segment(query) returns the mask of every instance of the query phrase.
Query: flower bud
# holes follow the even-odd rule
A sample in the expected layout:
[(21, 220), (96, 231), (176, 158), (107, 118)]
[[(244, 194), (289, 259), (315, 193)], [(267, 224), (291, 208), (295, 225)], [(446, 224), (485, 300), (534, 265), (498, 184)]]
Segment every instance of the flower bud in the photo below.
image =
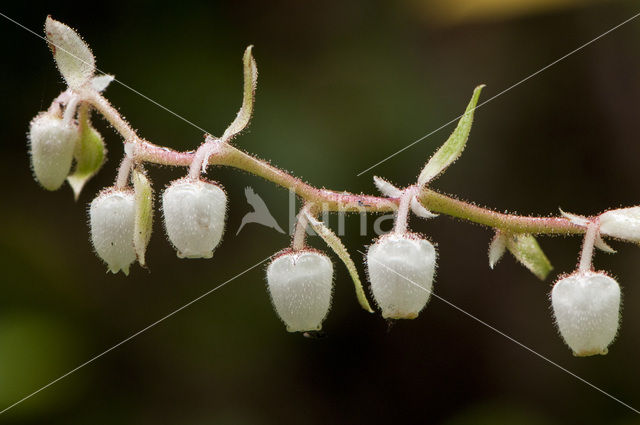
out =
[(620, 289), (618, 283), (612, 278), (602, 272), (577, 272), (561, 279), (554, 285), (551, 294), (551, 299), (555, 318), (560, 334), (576, 356), (588, 356), (598, 354), (606, 354), (608, 345), (612, 342), (617, 332), (619, 320), (620, 298)]
[(367, 255), (367, 266), (372, 293), (381, 310), (383, 317), (391, 319), (411, 319), (416, 318), (427, 302), (431, 293), (437, 255), (435, 247), (428, 241), (415, 234), (395, 234), (383, 235), (369, 249)]
[(47, 190), (56, 190), (62, 185), (70, 171), (75, 147), (80, 137), (80, 133), (76, 124), (65, 124), (63, 120), (52, 114), (46, 112), (38, 115), (31, 121), (29, 134), (31, 161), (36, 180)]
[(162, 201), (165, 226), (169, 239), (176, 249), (179, 258), (211, 258), (214, 250), (220, 242), (224, 230), (227, 198), (223, 189), (215, 183), (185, 178), (173, 182), (164, 192)]
[(112, 274), (121, 270), (128, 276), (130, 264), (136, 260), (136, 254), (134, 248), (135, 202), (134, 193), (129, 190), (119, 190), (111, 188), (101, 192), (92, 202), (90, 206), (90, 222), (92, 243), (97, 253), (107, 265)]
[(599, 217), (601, 234), (621, 239), (637, 243), (640, 243), (640, 207), (631, 207), (607, 211)]
[(323, 321), (327, 314), (330, 307), (332, 292), (333, 268), (332, 264), (328, 257), (320, 252), (309, 250), (285, 252), (272, 261), (267, 270), (267, 282), (272, 301), (277, 313), (284, 323), (288, 332), (311, 331), (320, 330)]

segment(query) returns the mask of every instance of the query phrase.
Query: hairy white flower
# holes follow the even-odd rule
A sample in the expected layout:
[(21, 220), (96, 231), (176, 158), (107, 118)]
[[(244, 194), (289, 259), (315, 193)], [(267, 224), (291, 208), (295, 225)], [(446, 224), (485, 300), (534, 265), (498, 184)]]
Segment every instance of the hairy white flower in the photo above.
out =
[(173, 182), (164, 192), (162, 201), (165, 226), (169, 239), (176, 249), (179, 258), (211, 258), (214, 250), (220, 242), (224, 231), (227, 200), (224, 190), (216, 184), (199, 180), (184, 178)]
[(29, 134), (31, 162), (36, 179), (45, 189), (56, 190), (63, 184), (70, 171), (75, 147), (80, 138), (80, 133), (77, 124), (65, 124), (63, 120), (49, 113), (41, 113), (31, 121)]
[(382, 312), (383, 318), (398, 319), (412, 319), (416, 317), (426, 304), (431, 293), (436, 262), (436, 249), (430, 242), (414, 234), (391, 234), (380, 237), (369, 249), (367, 255), (367, 266), (372, 293)]
[(606, 354), (608, 345), (612, 342), (618, 330), (620, 302), (620, 289), (618, 283), (612, 278), (602, 272), (590, 272), (577, 272), (561, 279), (554, 285), (551, 294), (551, 300), (556, 321), (559, 331), (567, 345), (571, 348), (575, 356), (588, 356), (598, 354)]
[(609, 236), (633, 242), (640, 243), (640, 206), (635, 207), (625, 208), (608, 211), (599, 216), (600, 226), (600, 233)]
[(332, 263), (326, 255), (315, 251), (304, 250), (285, 252), (271, 262), (267, 269), (267, 282), (272, 301), (277, 313), (285, 324), (288, 332), (311, 331), (320, 330), (322, 323), (330, 308), (332, 291), (333, 269)]
[(97, 253), (105, 262), (112, 273), (116, 273), (121, 270), (128, 276), (130, 264), (136, 260), (136, 254), (134, 248), (135, 204), (134, 192), (127, 190), (107, 189), (99, 194), (92, 202), (90, 206), (90, 222), (92, 243)]

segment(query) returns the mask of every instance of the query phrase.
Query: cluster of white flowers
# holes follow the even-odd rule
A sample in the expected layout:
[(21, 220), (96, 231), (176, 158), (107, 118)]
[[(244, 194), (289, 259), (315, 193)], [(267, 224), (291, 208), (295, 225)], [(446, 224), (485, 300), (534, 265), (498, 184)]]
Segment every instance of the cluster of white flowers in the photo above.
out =
[[(165, 227), (168, 237), (180, 258), (211, 258), (223, 235), (227, 205), (227, 194), (218, 184), (198, 178), (185, 177), (172, 182), (165, 190), (162, 196), (162, 208)], [(89, 214), (92, 243), (97, 254), (107, 265), (110, 272), (122, 271), (128, 275), (130, 266), (140, 255), (135, 246), (136, 231), (150, 231), (150, 229), (137, 229), (136, 221), (142, 207), (141, 202), (137, 200), (135, 190), (126, 185), (106, 188), (90, 203)], [(32, 168), (37, 181), (47, 190), (57, 190), (70, 176), (74, 155), (78, 164), (83, 158), (78, 152), (80, 143), (87, 138), (87, 133), (94, 134), (95, 130), (88, 125), (82, 126), (74, 119), (64, 119), (62, 115), (75, 106), (66, 99), (65, 110), (55, 101), (50, 110), (37, 115), (30, 124), (29, 143)], [(151, 199), (142, 199), (142, 203), (151, 201)], [(150, 228), (150, 221), (144, 224)]]
[[(101, 191), (90, 204), (89, 213), (92, 243), (98, 256), (106, 263), (109, 271), (129, 273), (130, 266), (137, 260), (143, 267), (153, 221), (153, 192), (135, 148), (144, 143), (100, 94), (114, 78), (107, 75), (95, 76), (95, 60), (89, 48), (73, 30), (59, 22), (47, 17), (46, 34), (59, 69), (69, 87), (45, 111), (40, 113), (30, 122), (29, 149), (34, 177), (47, 190), (56, 190), (67, 180), (77, 197), (86, 181), (100, 169), (105, 157), (104, 142), (90, 122), (91, 108), (98, 109), (125, 138), (125, 153), (115, 185)], [(407, 229), (410, 214), (427, 219), (437, 216), (427, 210), (424, 195), (428, 184), (454, 162), (464, 150), (482, 86), (478, 86), (456, 128), (448, 139), (424, 166), (415, 184), (401, 189), (376, 176), (373, 181), (385, 197), (367, 197), (389, 209), (397, 207), (394, 230), (374, 241), (365, 256), (371, 294), (385, 319), (415, 319), (424, 308), (432, 293), (437, 255), (436, 246), (422, 236)], [(570, 228), (585, 233), (579, 267), (574, 273), (561, 277), (553, 287), (550, 298), (558, 330), (575, 355), (582, 356), (605, 353), (618, 332), (621, 294), (619, 284), (605, 272), (594, 271), (591, 263), (594, 247), (613, 253), (602, 237), (640, 243), (640, 206), (607, 211), (595, 217), (583, 217), (565, 213), (555, 226), (543, 229), (549, 233)], [(340, 239), (316, 218), (318, 205), (324, 201), (323, 195), (338, 196), (342, 194), (319, 190), (317, 196), (309, 196), (299, 215), (292, 246), (276, 254), (266, 270), (267, 286), (275, 310), (290, 332), (319, 331), (331, 305), (334, 268), (328, 256), (305, 245), (307, 226), (311, 226), (344, 263), (354, 283), (360, 306), (372, 312), (354, 263)], [(162, 214), (167, 236), (180, 258), (211, 258), (224, 233), (228, 197), (221, 185), (201, 178), (212, 155), (221, 153), (222, 146), (231, 150), (230, 140), (247, 126), (252, 113), (257, 70), (250, 46), (244, 53), (244, 87), (242, 108), (220, 139), (209, 136), (191, 158), (188, 176), (171, 182), (161, 194)], [(522, 218), (487, 212), (485, 216), (502, 216), (502, 220), (476, 221), (497, 228), (489, 250), (489, 263), (492, 268), (507, 250), (538, 277), (544, 279), (552, 268), (534, 236), (516, 227)], [(266, 170), (263, 175), (273, 175), (275, 168), (236, 149), (235, 154), (255, 167), (249, 171)], [(471, 208), (477, 213), (480, 208), (451, 199), (449, 214), (464, 218)], [(298, 187), (300, 181), (277, 169), (281, 185)], [(155, 161), (164, 164), (184, 165), (189, 154), (173, 152), (182, 155), (180, 161)]]
[[(402, 199), (395, 218), (396, 224), (393, 232), (382, 236), (369, 247), (367, 254), (367, 266), (371, 292), (381, 311), (382, 316), (387, 319), (415, 319), (427, 303), (432, 290), (437, 254), (433, 244), (420, 235), (406, 231), (407, 221), (412, 202), (416, 199), (416, 190), (413, 186), (403, 190), (397, 188), (377, 177), (376, 184), (385, 195)], [(310, 331), (319, 330), (322, 322), (329, 310), (333, 277), (331, 264), (326, 256), (308, 248), (296, 248), (294, 240), (294, 247), (277, 257), (268, 268), (267, 278), (272, 300), (277, 312), (289, 331)], [(308, 220), (316, 231), (341, 258), (353, 274), (355, 268), (344, 247), (330, 230), (307, 214), (303, 219), (303, 225)], [(361, 293), (361, 303), (365, 309), (371, 311), (365, 296)], [(423, 211), (412, 208), (418, 216), (434, 216)], [(356, 276), (354, 280), (358, 291), (359, 280)]]
[[(422, 236), (402, 229), (382, 236), (369, 247), (367, 254), (367, 268), (371, 293), (385, 319), (415, 319), (429, 300), (433, 285), (437, 254), (434, 245)], [(618, 331), (621, 289), (615, 280), (603, 272), (589, 270), (578, 271), (557, 281), (551, 293), (552, 306), (559, 331), (567, 344), (577, 356), (605, 354)], [(267, 286), (276, 311), (290, 332), (318, 331), (330, 308), (333, 282), (333, 265), (326, 255), (308, 248), (286, 250), (276, 256), (267, 269)], [(198, 178), (186, 177), (171, 182), (162, 195), (162, 211), (166, 233), (180, 258), (211, 258), (223, 235), (227, 205), (227, 194), (218, 184)], [(106, 263), (109, 271), (128, 274), (130, 266), (140, 256), (135, 247), (136, 219), (140, 206), (133, 188), (127, 186), (105, 188), (91, 203), (89, 210), (92, 243), (98, 256)], [(49, 190), (57, 190), (69, 176), (74, 157), (84, 133), (76, 120), (65, 120), (61, 109), (52, 107), (49, 111), (41, 113), (31, 122), (29, 136), (32, 165), (36, 180)], [(597, 217), (597, 240), (602, 241), (600, 235), (636, 242), (640, 240), (640, 207), (607, 211)], [(409, 196), (411, 209), (419, 216), (430, 217), (430, 213), (421, 210), (415, 197), (379, 179), (375, 182), (387, 196)], [(587, 226), (590, 220), (574, 218), (574, 222)]]
[[(224, 230), (227, 198), (223, 189), (214, 183), (184, 178), (173, 182), (167, 187), (162, 196), (162, 207), (165, 227), (169, 239), (174, 246), (179, 258), (211, 258), (214, 250), (220, 242)], [(90, 208), (90, 216), (91, 238), (96, 252), (106, 263), (110, 271), (116, 273), (121, 270), (128, 275), (130, 265), (137, 259), (134, 247), (136, 205), (134, 193), (131, 189), (108, 188), (100, 193), (92, 202)]]
[[(431, 293), (436, 260), (436, 250), (430, 242), (416, 234), (391, 234), (383, 236), (370, 247), (367, 254), (368, 273), (373, 296), (381, 310), (382, 316), (388, 319), (414, 319), (425, 306)], [(319, 330), (330, 308), (333, 276), (333, 268), (327, 256), (309, 248), (298, 250), (288, 250), (276, 256), (267, 269), (268, 288), (276, 311), (290, 332)]]

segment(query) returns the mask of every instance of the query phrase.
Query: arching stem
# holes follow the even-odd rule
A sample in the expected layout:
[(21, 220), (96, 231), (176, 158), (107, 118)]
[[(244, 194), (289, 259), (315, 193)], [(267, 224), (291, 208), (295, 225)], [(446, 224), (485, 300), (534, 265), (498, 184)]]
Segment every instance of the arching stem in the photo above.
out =
[[(277, 168), (264, 161), (239, 150), (225, 143), (209, 160), (209, 164), (229, 166), (244, 170), (293, 191), (307, 202), (316, 203), (324, 203), (328, 211), (379, 212), (395, 212), (400, 204), (400, 199), (355, 194), (328, 190), (314, 187), (284, 171)], [(501, 213), (424, 188), (417, 195), (418, 201), (430, 211), (458, 218), (515, 234), (524, 233), (537, 235), (548, 234), (554, 235), (585, 234), (585, 227), (577, 225), (563, 217), (535, 217)], [(181, 152), (152, 144), (139, 138), (133, 129), (99, 92), (85, 92), (82, 100), (88, 102), (110, 122), (126, 142), (135, 143), (135, 161), (175, 166), (191, 166), (194, 160), (194, 152)], [(399, 228), (403, 226), (401, 218)]]

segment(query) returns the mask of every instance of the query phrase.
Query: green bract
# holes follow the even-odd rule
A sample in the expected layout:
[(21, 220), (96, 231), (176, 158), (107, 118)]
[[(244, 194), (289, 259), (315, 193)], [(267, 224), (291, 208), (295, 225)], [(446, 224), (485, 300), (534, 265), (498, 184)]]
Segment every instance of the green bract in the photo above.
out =
[(95, 71), (95, 59), (89, 47), (75, 31), (68, 26), (49, 17), (47, 17), (45, 25), (45, 33), (57, 65), (60, 72), (70, 88), (75, 89), (79, 88), (89, 82)]
[(473, 121), (474, 113), (481, 91), (485, 86), (481, 85), (476, 87), (464, 114), (460, 119), (456, 128), (448, 139), (430, 159), (421, 172), (417, 182), (420, 187), (424, 186), (437, 176), (456, 160), (459, 158), (466, 145)]
[[(77, 200), (86, 182), (97, 173), (104, 163), (106, 150), (102, 137), (98, 131), (91, 126), (88, 116), (88, 112), (85, 109), (80, 115), (80, 139), (76, 146), (74, 154), (76, 165), (73, 173), (66, 178), (72, 188), (76, 200)], [(85, 108), (81, 107), (81, 111)]]

